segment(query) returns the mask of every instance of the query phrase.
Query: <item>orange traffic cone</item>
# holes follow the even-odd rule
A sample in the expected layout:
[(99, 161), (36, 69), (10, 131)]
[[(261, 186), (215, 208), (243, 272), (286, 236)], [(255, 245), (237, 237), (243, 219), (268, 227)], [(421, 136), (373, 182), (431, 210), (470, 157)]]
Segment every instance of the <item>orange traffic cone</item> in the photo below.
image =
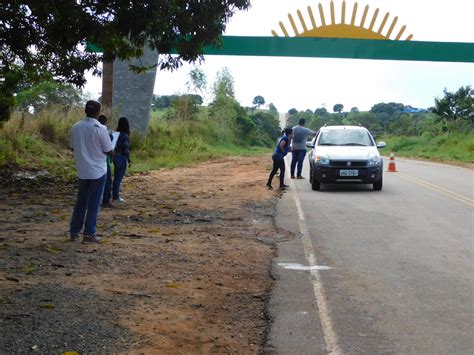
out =
[(387, 172), (397, 172), (395, 162), (395, 155), (393, 151), (390, 154), (390, 161), (389, 163)]

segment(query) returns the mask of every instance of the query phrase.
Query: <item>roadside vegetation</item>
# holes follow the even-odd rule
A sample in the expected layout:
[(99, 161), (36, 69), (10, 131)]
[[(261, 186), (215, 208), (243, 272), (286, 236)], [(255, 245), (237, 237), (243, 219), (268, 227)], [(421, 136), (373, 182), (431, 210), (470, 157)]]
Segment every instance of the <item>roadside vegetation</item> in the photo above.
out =
[[(132, 159), (134, 163), (130, 172), (141, 172), (164, 167), (172, 167), (188, 165), (214, 158), (230, 155), (250, 155), (268, 152), (280, 134), (277, 110), (269, 111), (256, 109), (256, 107), (244, 108), (234, 99), (233, 78), (227, 70), (223, 68), (213, 86), (213, 99), (208, 106), (201, 106), (202, 100), (200, 96), (191, 94), (175, 95), (161, 107), (157, 107), (155, 99), (146, 137), (132, 132)], [(46, 170), (54, 175), (66, 179), (72, 179), (75, 174), (73, 156), (69, 149), (70, 130), (73, 124), (84, 117), (83, 106), (85, 99), (81, 92), (71, 86), (51, 82), (30, 87), (16, 95), (15, 109), (8, 120), (0, 123), (0, 167), (4, 170)], [(206, 84), (205, 79), (197, 69), (190, 73), (190, 84), (196, 90)], [(112, 117), (109, 127), (114, 128), (118, 117)]]
[(288, 111), (289, 118), (287, 122), (289, 126), (296, 124), (300, 118), (306, 118), (308, 128), (316, 130), (325, 125), (361, 125), (369, 129), (378, 141), (386, 141), (387, 147), (380, 152), (387, 154), (392, 150), (401, 156), (464, 163), (474, 163), (474, 90), (469, 86), (459, 88), (455, 93), (444, 90), (443, 97), (435, 99), (434, 106), (427, 109), (421, 109), (399, 103), (377, 103), (368, 111), (364, 112), (355, 107), (345, 113), (343, 104), (334, 105), (332, 114), (324, 106), (313, 110), (299, 111), (294, 108)]
[[(281, 132), (278, 119), (278, 110), (272, 102), (265, 106), (265, 99), (259, 95), (254, 98), (252, 107), (242, 107), (235, 98), (233, 77), (227, 69), (223, 67), (208, 92), (206, 77), (199, 69), (190, 70), (186, 93), (169, 96), (157, 96), (153, 98), (151, 116), (146, 137), (132, 132), (132, 172), (142, 172), (164, 167), (177, 167), (229, 155), (250, 155), (270, 152)], [(381, 152), (387, 154), (392, 150), (401, 156), (467, 163), (474, 163), (474, 102), (472, 89), (468, 85), (453, 93), (444, 91), (444, 97), (435, 100), (435, 106), (426, 110), (418, 109), (398, 103), (377, 103), (367, 112), (361, 112), (355, 107), (346, 113), (342, 104), (334, 105), (332, 114), (324, 107), (306, 111), (288, 110), (287, 126), (295, 126), (300, 118), (306, 118), (308, 128), (316, 130), (325, 125), (350, 124), (355, 125), (360, 124), (372, 131), (378, 141), (385, 140), (388, 146)], [(0, 121), (0, 166), (3, 172), (18, 170), (45, 170), (58, 177), (69, 180), (75, 177), (73, 156), (69, 149), (69, 136), (72, 125), (83, 117), (83, 106), (86, 99), (80, 90), (70, 85), (47, 80), (39, 84), (27, 85), (15, 95), (14, 109), (8, 120)], [(114, 129), (118, 117), (113, 115), (109, 127)], [(203, 96), (210, 96), (207, 107), (203, 105)]]

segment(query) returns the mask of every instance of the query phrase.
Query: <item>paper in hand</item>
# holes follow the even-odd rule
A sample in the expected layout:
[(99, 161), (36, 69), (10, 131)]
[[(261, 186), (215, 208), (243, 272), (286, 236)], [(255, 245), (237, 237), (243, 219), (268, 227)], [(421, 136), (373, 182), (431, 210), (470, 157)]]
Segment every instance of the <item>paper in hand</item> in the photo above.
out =
[(117, 143), (120, 133), (121, 132), (112, 132), (112, 138), (113, 136), (112, 143), (113, 148), (114, 150)]

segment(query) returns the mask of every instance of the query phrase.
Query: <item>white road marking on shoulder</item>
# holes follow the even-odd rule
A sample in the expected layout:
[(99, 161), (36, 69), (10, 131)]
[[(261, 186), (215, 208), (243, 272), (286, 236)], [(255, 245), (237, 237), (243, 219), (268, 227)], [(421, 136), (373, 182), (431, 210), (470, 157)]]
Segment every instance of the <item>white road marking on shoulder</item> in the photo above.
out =
[(307, 266), (296, 263), (279, 263), (277, 264), (285, 269), (306, 271), (317, 270), (329, 270), (332, 268), (330, 267), (321, 265)]
[(318, 266), (309, 230), (304, 215), (299, 198), (295, 189), (295, 185), (293, 181), (290, 180), (291, 192), (297, 208), (299, 217), (299, 228), (302, 235), (303, 246), (306, 259), (310, 269), (310, 273), (313, 291), (318, 309), (319, 319), (321, 324), (327, 352), (338, 355), (342, 353), (338, 345), (337, 335), (334, 330), (332, 320), (330, 316), (325, 294), (322, 284), (319, 271), (316, 267)]

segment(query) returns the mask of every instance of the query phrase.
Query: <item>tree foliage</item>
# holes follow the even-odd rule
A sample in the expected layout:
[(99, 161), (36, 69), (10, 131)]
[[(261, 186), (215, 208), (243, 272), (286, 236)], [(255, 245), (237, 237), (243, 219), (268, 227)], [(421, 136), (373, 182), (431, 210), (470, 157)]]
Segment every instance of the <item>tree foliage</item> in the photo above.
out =
[(220, 96), (225, 96), (233, 98), (235, 97), (234, 80), (232, 75), (229, 69), (226, 67), (220, 70), (217, 74), (216, 79), (213, 86), (213, 93), (216, 100)]
[[(106, 59), (128, 59), (141, 56), (145, 45), (161, 53), (157, 64), (161, 69), (179, 67), (183, 61), (194, 61), (202, 59), (203, 45), (219, 45), (219, 35), (224, 32), (227, 22), (237, 10), (247, 9), (251, 3), (247, 0), (209, 1), (175, 1), (153, 0), (139, 1), (135, 0), (127, 1), (104, 0), (98, 1), (75, 0), (55, 1), (30, 1), (8, 0), (2, 2), (0, 9), (0, 60), (9, 68), (15, 63), (44, 72), (50, 72), (57, 79), (82, 86), (85, 82), (84, 72), (89, 69), (97, 70), (97, 65), (102, 59), (102, 54), (83, 51), (88, 41), (103, 49)], [(173, 57), (170, 53), (174, 48), (179, 55)]]
[(152, 108), (156, 110), (161, 109), (163, 109), (171, 107), (174, 101), (180, 99), (184, 97), (196, 105), (202, 105), (203, 103), (203, 98), (199, 95), (190, 94), (188, 95), (164, 95), (160, 96), (156, 95), (153, 95), (152, 102)]
[(274, 114), (278, 114), (278, 110), (274, 104), (273, 103), (269, 103), (268, 108), (270, 113)]
[(13, 65), (9, 67), (9, 71), (3, 68), (0, 71), (0, 78), (4, 79), (0, 83), (0, 122), (8, 119), (16, 101), (15, 96), (16, 94), (33, 86), (43, 81), (51, 81), (51, 76), (46, 73), (45, 74), (41, 74), (18, 65)]
[(335, 104), (333, 108), (333, 111), (339, 113), (341, 113), (343, 111), (344, 107), (344, 105), (342, 104)]
[(378, 103), (373, 106), (370, 111), (370, 112), (375, 113), (385, 113), (389, 115), (393, 115), (397, 112), (402, 112), (405, 106), (401, 103), (397, 103), (393, 102), (387, 103), (381, 102), (383, 103)]
[(257, 128), (257, 132), (254, 143), (258, 145), (265, 145), (270, 146), (274, 145), (275, 140), (279, 137), (281, 132), (278, 119), (275, 115), (269, 112), (259, 111), (252, 115), (251, 118)]
[(16, 96), (16, 107), (21, 111), (31, 111), (38, 112), (50, 106), (56, 105), (60, 105), (67, 109), (73, 106), (79, 106), (83, 104), (84, 100), (81, 91), (72, 85), (59, 83), (54, 81), (46, 81), (19, 92)]
[(435, 99), (435, 107), (433, 111), (443, 119), (449, 121), (455, 121), (462, 119), (474, 122), (474, 90), (469, 86), (459, 88), (456, 92), (452, 93), (445, 88), (443, 92), (445, 97)]
[(322, 117), (327, 115), (328, 113), (327, 109), (324, 107), (319, 107), (321, 108), (317, 108), (314, 112), (315, 115), (320, 116)]
[(256, 96), (255, 96), (252, 102), (252, 104), (256, 106), (258, 109), (261, 106), (265, 104), (265, 100), (263, 96), (259, 95), (258, 95)]
[(189, 79), (186, 84), (188, 88), (188, 91), (193, 92), (200, 92), (201, 94), (206, 90), (207, 82), (207, 78), (203, 70), (199, 68), (193, 68), (189, 73)]

